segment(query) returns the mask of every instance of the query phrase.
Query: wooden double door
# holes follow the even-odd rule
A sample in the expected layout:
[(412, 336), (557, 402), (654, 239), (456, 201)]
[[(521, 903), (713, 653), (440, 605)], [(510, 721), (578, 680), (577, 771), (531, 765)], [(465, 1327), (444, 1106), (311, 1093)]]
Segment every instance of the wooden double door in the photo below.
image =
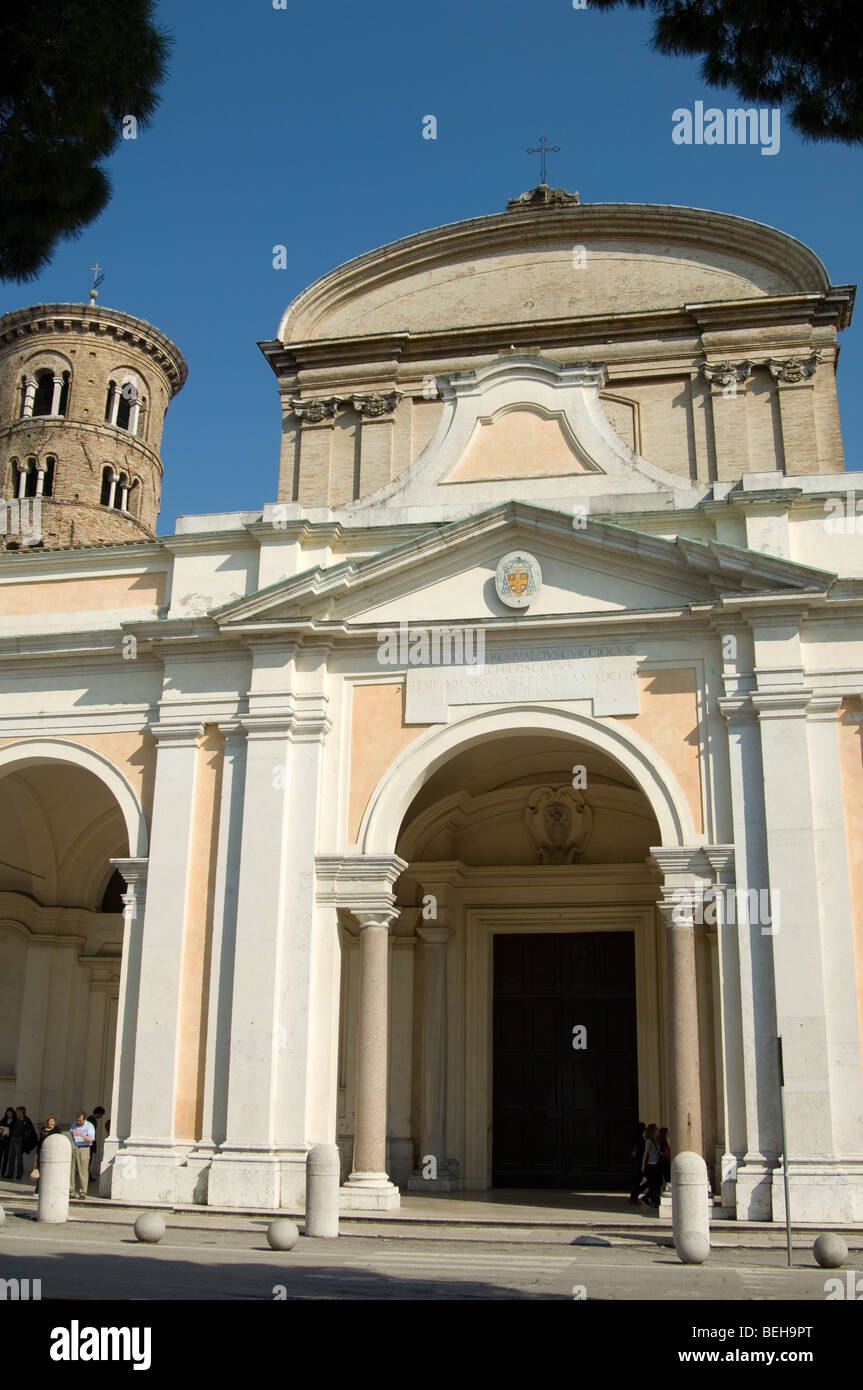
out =
[(635, 962), (634, 935), (629, 931), (499, 934), (494, 939), (493, 1066), (493, 1186), (621, 1190), (629, 1188), (634, 1127), (638, 1118)]

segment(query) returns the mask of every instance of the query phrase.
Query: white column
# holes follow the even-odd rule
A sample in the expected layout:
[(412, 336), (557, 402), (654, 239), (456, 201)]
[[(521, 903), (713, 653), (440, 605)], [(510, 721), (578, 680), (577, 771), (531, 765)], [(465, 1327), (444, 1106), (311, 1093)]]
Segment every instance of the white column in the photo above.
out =
[(246, 731), (237, 721), (219, 724), (225, 740), (224, 745), (215, 886), (208, 1011), (202, 1137), (195, 1151), (213, 1150), (225, 1139), (227, 1131), (227, 1102), (231, 1047), (231, 1005), (235, 962), (238, 885), (240, 873), (246, 750)]
[(386, 1169), (388, 1055), (389, 929), (395, 910), (354, 911), (360, 926), (361, 953), (353, 1166), (345, 1187), (348, 1204), (378, 1209), (398, 1205), (398, 1191), (390, 1181)]
[(129, 432), (132, 434), (137, 434), (140, 408), (140, 402), (137, 394), (133, 399), (130, 406), (129, 425)]
[(113, 426), (116, 426), (121, 393), (120, 389), (115, 382), (111, 388), (108, 423)]
[(823, 954), (828, 1048), (828, 1067), (833, 1105), (833, 1151), (838, 1155), (863, 1155), (863, 1084), (860, 1030), (855, 981), (854, 934), (838, 738), (838, 719), (842, 706), (842, 697), (834, 694), (812, 697), (807, 712), (812, 778), (813, 841), (817, 872), (821, 945)]
[(120, 484), (120, 509), (124, 511), (128, 511), (128, 500), (129, 484), (124, 482)]
[(332, 903), (349, 912), (360, 926), (360, 980), (356, 1046), (357, 1069), (354, 1111), (354, 1146), (352, 1170), (342, 1190), (341, 1209), (384, 1210), (399, 1207), (399, 1190), (389, 1179), (386, 1163), (388, 1112), (389, 986), (389, 927), (399, 913), (392, 886), (408, 865), (396, 855), (372, 856), (348, 855), (341, 856), (318, 856), (319, 903)]
[[(421, 1092), (420, 1146), (417, 1170), (411, 1177), (408, 1186), (411, 1191), (452, 1191), (455, 1184), (447, 1156), (446, 1123), (447, 1093), (447, 943), (453, 934), (450, 928), (438, 921), (436, 925), (419, 926), (416, 933), (423, 943), (422, 955)], [(438, 908), (438, 918), (446, 910)]]
[(46, 470), (46, 464), (39, 462), (36, 466), (37, 479), (36, 482), (36, 496), (38, 497), (43, 495)]
[[(242, 720), (247, 739), (237, 900), (230, 1038), (230, 1058), (224, 1139), (210, 1169), (208, 1196), (210, 1205), (252, 1205), (275, 1209), (281, 1204), (280, 1156), (276, 1144), (277, 1112), (280, 1106), (277, 1065), (280, 1052), (298, 1049), (296, 1033), (302, 1030), (302, 1017), (291, 1019), (291, 1033), (280, 1033), (280, 1009), (284, 994), (291, 998), (291, 983), (285, 968), (292, 905), (286, 891), (284, 858), (289, 836), (289, 769), (292, 716), (289, 708), (284, 714), (251, 714)], [(298, 1171), (304, 1160), (294, 1154)], [(304, 1015), (306, 1003), (300, 1000), (298, 1006)]]
[(126, 881), (127, 891), (123, 894), (124, 912), (124, 927), (115, 1044), (112, 1092), (108, 1117), (111, 1132), (105, 1142), (99, 1193), (104, 1196), (111, 1195), (112, 1162), (117, 1149), (128, 1137), (131, 1126), (132, 1088), (134, 1076), (134, 1059), (147, 881), (149, 860), (145, 858), (125, 858), (110, 860)]
[(671, 1094), (670, 1099), (669, 1124), (672, 1154), (686, 1151), (702, 1154), (700, 1055), (698, 1029), (698, 1001), (695, 950), (695, 930), (691, 906), (677, 907), (662, 902), (658, 905), (665, 921), (668, 970), (668, 1026)]
[(116, 474), (112, 473), (111, 478), (107, 506), (114, 508), (116, 490), (118, 479)]
[(17, 492), (17, 497), (21, 499), (25, 498), (26, 494), (27, 466), (19, 464), (18, 469)]
[(140, 964), (134, 1059), (131, 1130), (124, 1150), (137, 1159), (133, 1177), (126, 1178), (123, 1163), (115, 1165), (112, 1195), (139, 1200), (177, 1200), (183, 1175), (177, 1169), (189, 1146), (174, 1146), (174, 1111), (179, 1042), (179, 1009), (182, 975), (187, 879), (194, 800), (194, 783), (198, 741), (203, 729), (200, 725), (152, 726), (158, 745), (146, 908)]
[(746, 906), (751, 891), (759, 895), (769, 887), (761, 742), (757, 716), (746, 692), (720, 698), (719, 707), (727, 722), (732, 821), (735, 849), (734, 877), (717, 870), (722, 893), (719, 900), (719, 945), (724, 1003), (723, 1051), (726, 1077), (726, 1135), (723, 1159), (723, 1205), (734, 1209), (739, 1220), (770, 1221), (772, 1214), (772, 1179), (780, 1149), (779, 1103), (775, 1066), (775, 990), (771, 939), (757, 923), (749, 924)]
[(51, 409), (51, 415), (55, 416), (60, 414), (60, 405), (63, 386), (63, 377), (55, 375), (52, 380), (53, 387)]
[(22, 418), (32, 418), (37, 384), (34, 378), (28, 378), (25, 383), (25, 388)]
[[(761, 722), (768, 856), (774, 926), (772, 938), (776, 995), (776, 1032), (783, 1037), (787, 1133), (793, 1219), (855, 1221), (863, 1219), (863, 1169), (858, 1150), (844, 1157), (837, 1153), (837, 1137), (846, 1131), (838, 1112), (850, 1100), (860, 1116), (859, 1086), (854, 1075), (859, 1067), (859, 1052), (852, 1062), (846, 1043), (852, 1032), (847, 989), (836, 977), (836, 959), (852, 950), (849, 925), (832, 916), (838, 900), (819, 880), (813, 769), (815, 760), (806, 718), (811, 692), (806, 687), (761, 689), (752, 697)], [(777, 1170), (773, 1185), (773, 1218), (779, 1221), (785, 1212), (782, 1176)], [(815, 737), (822, 754), (830, 757), (823, 727)], [(822, 862), (835, 862), (835, 847), (822, 845)], [(845, 942), (833, 950), (834, 933)], [(850, 1122), (859, 1134), (860, 1118)], [(774, 1087), (779, 1085), (774, 1062)]]

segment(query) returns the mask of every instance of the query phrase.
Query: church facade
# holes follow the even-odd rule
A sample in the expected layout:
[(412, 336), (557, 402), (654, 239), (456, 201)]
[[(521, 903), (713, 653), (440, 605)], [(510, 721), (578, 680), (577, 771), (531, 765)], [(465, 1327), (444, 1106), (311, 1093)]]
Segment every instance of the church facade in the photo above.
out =
[(863, 1221), (863, 491), (844, 467), (836, 391), (838, 335), (850, 323), (855, 288), (834, 285), (814, 252), (783, 232), (731, 215), (660, 205), (590, 204), (542, 184), (498, 213), (412, 235), (340, 266), (297, 296), (263, 350), (282, 403), (278, 497), (246, 512), (186, 517), (157, 539), (162, 419), (187, 370), (177, 347), (146, 321), (96, 305), (38, 305), (0, 318), (0, 439), (4, 525), (0, 593), (0, 1073), (8, 1103), (64, 1117), (102, 1102), (110, 1118), (100, 1189), (120, 1199), (273, 1209), (302, 1207), (309, 1146), (340, 1145), (345, 1210), (393, 1209), (403, 1193), (519, 1188), (623, 1190), (636, 1120), (669, 1125), (673, 1150), (702, 1153), (727, 1215), (783, 1220), (780, 1039), (793, 1219)]

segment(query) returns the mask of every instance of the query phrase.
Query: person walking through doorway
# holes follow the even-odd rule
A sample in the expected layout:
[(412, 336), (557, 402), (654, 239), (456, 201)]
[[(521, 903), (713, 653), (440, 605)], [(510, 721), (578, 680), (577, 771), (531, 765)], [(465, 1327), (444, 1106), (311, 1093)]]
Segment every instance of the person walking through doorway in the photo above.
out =
[(655, 1123), (651, 1123), (646, 1130), (644, 1152), (642, 1162), (642, 1170), (647, 1182), (647, 1192), (643, 1199), (647, 1205), (659, 1207), (662, 1178), (662, 1157), (657, 1143), (658, 1135), (658, 1127)]

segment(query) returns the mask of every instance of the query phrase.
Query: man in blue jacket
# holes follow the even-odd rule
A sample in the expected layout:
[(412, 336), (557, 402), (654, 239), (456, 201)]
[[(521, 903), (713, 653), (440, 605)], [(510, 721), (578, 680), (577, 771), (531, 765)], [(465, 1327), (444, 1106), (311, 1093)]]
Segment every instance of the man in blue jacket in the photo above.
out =
[(76, 1122), (69, 1131), (73, 1146), (70, 1181), (70, 1196), (79, 1195), (75, 1189), (80, 1187), (80, 1196), (86, 1200), (88, 1192), (90, 1148), (95, 1139), (95, 1130), (93, 1124), (87, 1119), (84, 1111), (78, 1111)]

